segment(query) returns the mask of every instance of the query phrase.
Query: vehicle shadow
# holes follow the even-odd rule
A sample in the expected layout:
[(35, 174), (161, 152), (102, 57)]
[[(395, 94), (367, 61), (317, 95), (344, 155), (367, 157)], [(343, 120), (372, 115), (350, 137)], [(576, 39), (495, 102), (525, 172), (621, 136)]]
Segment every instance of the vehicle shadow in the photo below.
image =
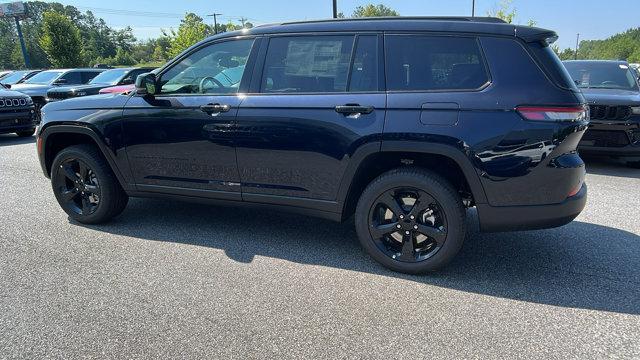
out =
[(635, 178), (640, 178), (640, 169), (628, 167), (624, 162), (614, 159), (598, 157), (583, 157), (586, 164), (586, 169), (589, 174), (603, 175), (620, 177)]
[(470, 230), (464, 247), (452, 263), (439, 272), (422, 276), (405, 275), (387, 270), (372, 260), (361, 250), (352, 223), (337, 224), (326, 220), (245, 208), (226, 208), (159, 200), (132, 199), (124, 213), (109, 224), (87, 227), (101, 231), (155, 241), (172, 242), (221, 249), (230, 259), (248, 264), (257, 256), (277, 258), (304, 264), (311, 264), (398, 278), (410, 281), (474, 293), (556, 306), (635, 314), (640, 313), (640, 236), (623, 230), (584, 222), (574, 222), (560, 228), (530, 232), (486, 234), (479, 233), (474, 209), (469, 211)]
[(18, 137), (17, 135), (13, 134), (0, 134), (0, 147), (5, 146), (19, 145), (24, 144), (35, 143), (36, 139), (36, 137), (35, 136), (25, 137)]

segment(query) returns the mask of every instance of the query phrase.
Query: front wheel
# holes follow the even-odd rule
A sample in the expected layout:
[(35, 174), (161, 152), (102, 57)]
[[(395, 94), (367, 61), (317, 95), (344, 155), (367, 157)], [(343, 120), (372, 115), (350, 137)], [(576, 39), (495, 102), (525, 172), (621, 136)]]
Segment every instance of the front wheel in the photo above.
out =
[(53, 162), (51, 172), (51, 181), (54, 194), (62, 209), (73, 219), (81, 223), (94, 224), (105, 222), (122, 212), (126, 206), (128, 198), (105, 159), (93, 145), (76, 145), (64, 149), (58, 153)]
[(417, 274), (436, 270), (447, 264), (459, 251), (463, 243), (466, 232), (466, 214), (461, 198), (453, 187), (445, 180), (436, 174), (420, 168), (401, 168), (383, 174), (370, 183), (363, 193), (356, 208), (355, 221), (357, 233), (362, 246), (373, 258), (388, 268), (404, 273)]

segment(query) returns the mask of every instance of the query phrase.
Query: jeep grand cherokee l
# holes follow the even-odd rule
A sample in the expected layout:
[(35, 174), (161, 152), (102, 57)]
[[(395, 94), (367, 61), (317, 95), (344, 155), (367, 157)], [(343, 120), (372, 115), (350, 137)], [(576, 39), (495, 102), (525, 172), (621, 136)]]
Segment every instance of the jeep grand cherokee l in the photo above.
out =
[(9, 90), (0, 84), (0, 134), (11, 133), (15, 133), (21, 137), (33, 136), (36, 127), (34, 111), (34, 105), (30, 97), (19, 92)]
[(466, 207), (475, 206), (483, 232), (546, 228), (567, 224), (579, 214), (586, 203), (585, 168), (575, 149), (589, 122), (584, 99), (549, 46), (557, 36), (553, 31), (507, 24), (492, 18), (396, 18), (286, 23), (221, 34), (198, 43), (156, 71), (138, 76), (134, 93), (127, 95), (100, 95), (46, 104), (36, 144), (42, 168), (61, 207), (76, 221), (89, 224), (107, 221), (124, 210), (129, 196), (169, 198), (227, 204), (248, 204), (300, 212), (339, 221), (354, 217), (360, 243), (372, 257), (391, 269), (415, 274), (440, 268), (455, 256), (465, 239)]
[(589, 105), (591, 122), (587, 131), (579, 144), (579, 152), (586, 154), (602, 155), (619, 158), (634, 167), (640, 167), (640, 90), (636, 73), (630, 67), (628, 63), (621, 61), (579, 60), (581, 61), (565, 61), (564, 65), (581, 90)]

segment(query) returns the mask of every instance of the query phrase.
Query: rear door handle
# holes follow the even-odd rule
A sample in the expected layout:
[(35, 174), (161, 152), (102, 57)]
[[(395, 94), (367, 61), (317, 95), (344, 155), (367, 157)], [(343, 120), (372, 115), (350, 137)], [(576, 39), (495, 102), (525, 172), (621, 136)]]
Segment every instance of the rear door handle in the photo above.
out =
[(208, 104), (200, 106), (200, 110), (208, 114), (212, 115), (216, 115), (223, 112), (227, 112), (230, 110), (230, 106), (225, 104), (222, 104), (216, 103), (214, 104)]
[(358, 104), (347, 104), (345, 105), (340, 105), (335, 107), (335, 111), (343, 114), (349, 117), (356, 118), (363, 114), (369, 114), (375, 109), (371, 106), (361, 106)]

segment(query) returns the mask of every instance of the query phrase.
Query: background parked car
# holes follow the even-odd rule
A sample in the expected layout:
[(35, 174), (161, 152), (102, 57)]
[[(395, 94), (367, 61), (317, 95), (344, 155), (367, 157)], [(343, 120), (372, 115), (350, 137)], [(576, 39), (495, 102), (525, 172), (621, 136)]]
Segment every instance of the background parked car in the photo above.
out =
[(10, 70), (2, 70), (4, 71), (0, 71), (0, 79), (1, 79), (11, 73), (13, 72)]
[(46, 102), (46, 97), (47, 91), (55, 87), (66, 85), (86, 84), (99, 74), (106, 70), (89, 68), (87, 69), (59, 69), (43, 71), (37, 74), (20, 84), (12, 85), (12, 90), (19, 91), (28, 95), (32, 98), (36, 109), (36, 115), (39, 119), (39, 110)]
[(0, 134), (11, 133), (15, 132), (19, 137), (25, 137), (33, 135), (36, 126), (34, 106), (30, 97), (19, 92), (7, 89), (3, 86), (0, 86)]
[(47, 101), (53, 101), (76, 97), (98, 94), (101, 89), (118, 85), (132, 85), (139, 74), (150, 72), (154, 68), (119, 68), (104, 71), (91, 80), (88, 84), (64, 87), (53, 88), (47, 92)]
[(19, 70), (11, 73), (0, 79), (0, 83), (4, 85), (12, 85), (16, 84), (21, 83), (37, 74), (43, 70)]
[(590, 127), (583, 137), (579, 144), (580, 152), (586, 154), (602, 155), (620, 158), (629, 165), (635, 167), (640, 167), (640, 90), (636, 72), (631, 69), (628, 63), (621, 61), (589, 60), (565, 61), (564, 65), (575, 82), (582, 91), (590, 107)]

